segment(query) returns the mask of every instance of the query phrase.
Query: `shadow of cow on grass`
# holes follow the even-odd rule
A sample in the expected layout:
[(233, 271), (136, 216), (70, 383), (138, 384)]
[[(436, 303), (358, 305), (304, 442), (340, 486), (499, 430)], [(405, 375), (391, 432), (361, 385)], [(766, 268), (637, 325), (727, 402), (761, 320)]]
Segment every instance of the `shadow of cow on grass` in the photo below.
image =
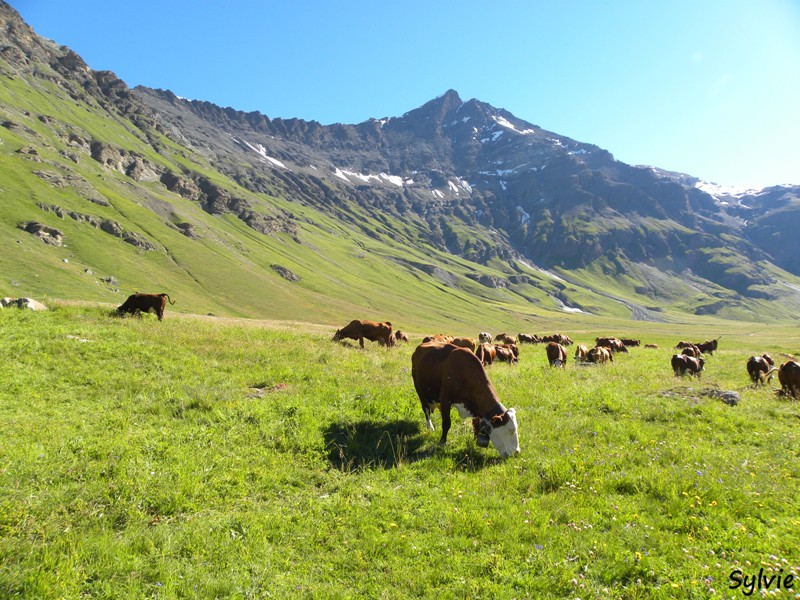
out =
[(403, 420), (384, 422), (363, 420), (358, 422), (338, 423), (331, 424), (324, 432), (324, 439), (330, 465), (337, 470), (348, 473), (364, 470), (390, 469), (443, 454), (451, 454), (459, 470), (473, 471), (504, 461), (498, 456), (490, 456), (474, 442), (467, 443), (467, 448), (459, 450), (450, 450), (436, 443), (435, 439), (415, 420)]

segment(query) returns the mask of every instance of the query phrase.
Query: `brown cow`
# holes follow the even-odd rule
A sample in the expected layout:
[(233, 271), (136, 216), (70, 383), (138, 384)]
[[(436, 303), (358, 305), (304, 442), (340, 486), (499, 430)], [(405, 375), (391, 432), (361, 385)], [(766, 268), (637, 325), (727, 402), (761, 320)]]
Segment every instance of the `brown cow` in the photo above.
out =
[(533, 344), (538, 342), (538, 336), (534, 334), (532, 336), (531, 334), (519, 333), (517, 337), (519, 344), (528, 343)]
[(125, 302), (116, 309), (118, 314), (126, 313), (135, 314), (145, 312), (155, 311), (159, 320), (163, 320), (167, 299), (171, 305), (175, 304), (167, 293), (155, 294), (149, 294), (136, 292), (128, 297)]
[(472, 418), (478, 445), (485, 448), (491, 441), (502, 457), (520, 453), (516, 413), (514, 408), (506, 409), (500, 401), (479, 359), (467, 349), (436, 342), (418, 345), (412, 356), (412, 379), (423, 410), (428, 428), (434, 430), (430, 415), (438, 405), (442, 419), (442, 434), (439, 444), (445, 444), (451, 424), (450, 409), (454, 406), (462, 418)]
[(567, 336), (559, 333), (555, 333), (551, 335), (540, 336), (536, 336), (539, 343), (546, 343), (555, 342), (560, 344), (564, 346), (568, 346), (573, 344), (572, 339)]
[(458, 337), (449, 342), (459, 347), (467, 348), (474, 353), (476, 349), (477, 345), (474, 339), (470, 338), (462, 338)]
[(503, 362), (508, 362), (512, 364), (518, 362), (518, 349), (516, 344), (495, 344), (494, 347), (496, 355), (494, 359)]
[(674, 372), (675, 376), (693, 375), (699, 378), (701, 373), (704, 369), (705, 360), (703, 358), (699, 358), (682, 354), (674, 354), (671, 360), (671, 365)]
[(800, 398), (800, 364), (794, 360), (790, 360), (779, 367), (778, 376), (783, 392), (797, 399)]
[(380, 345), (387, 346), (394, 346), (394, 339), (391, 322), (377, 322), (365, 320), (353, 320), (348, 325), (341, 329), (337, 330), (332, 339), (334, 341), (338, 341), (344, 339), (349, 339), (358, 340), (361, 348), (364, 348), (364, 339), (371, 341), (378, 341)]
[(746, 367), (749, 375), (755, 387), (760, 383), (765, 384), (769, 383), (778, 369), (774, 367), (774, 361), (771, 356), (766, 353), (761, 356), (751, 356), (746, 363)]
[(565, 348), (560, 344), (556, 342), (550, 342), (545, 346), (548, 362), (551, 367), (560, 367), (564, 368), (567, 360), (567, 356)]
[(496, 357), (496, 350), (494, 345), (487, 342), (485, 342), (478, 345), (475, 351), (475, 353), (483, 365), (492, 365)]
[(574, 358), (576, 362), (585, 362), (587, 359), (588, 351), (588, 347), (584, 344), (579, 344), (576, 348), (576, 350)]
[(691, 346), (686, 346), (682, 349), (681, 354), (692, 357), (699, 358), (703, 356), (703, 355), (698, 346), (694, 344), (690, 345)]
[(451, 343), (455, 339), (453, 336), (445, 334), (436, 334), (431, 336), (427, 336), (423, 339), (423, 343), (427, 343), (433, 341), (443, 343)]
[(587, 362), (597, 364), (602, 364), (606, 362), (613, 362), (613, 355), (610, 349), (604, 346), (595, 346), (587, 352)]
[(404, 342), (408, 342), (409, 340), (408, 335), (400, 330), (396, 330), (395, 333), (395, 341), (398, 342), (402, 341)]
[(610, 352), (620, 352), (627, 353), (629, 352), (622, 341), (618, 338), (612, 337), (599, 337), (595, 339), (596, 343), (596, 346), (605, 347), (609, 348)]
[(637, 339), (625, 338), (621, 338), (622, 343), (627, 347), (637, 347), (641, 345), (641, 341)]
[(717, 350), (718, 346), (718, 338), (713, 340), (707, 340), (703, 342), (696, 344), (699, 350), (704, 354), (713, 355), (713, 352)]

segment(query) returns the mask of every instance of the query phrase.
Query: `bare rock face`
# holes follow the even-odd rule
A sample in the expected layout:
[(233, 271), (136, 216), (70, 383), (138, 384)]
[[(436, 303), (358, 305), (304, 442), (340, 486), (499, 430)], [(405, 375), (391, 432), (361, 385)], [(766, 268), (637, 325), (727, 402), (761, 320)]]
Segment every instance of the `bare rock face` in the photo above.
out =
[(94, 141), (91, 145), (91, 157), (108, 169), (120, 172), (137, 181), (151, 182), (159, 180), (161, 169), (142, 158), (127, 151), (99, 141)]
[(287, 268), (276, 264), (271, 265), (271, 267), (274, 270), (286, 280), (292, 282), (296, 282), (300, 280), (300, 277), (293, 272)]
[(41, 240), (45, 243), (58, 247), (63, 245), (64, 235), (61, 231), (38, 222), (32, 221), (19, 224), (18, 228), (30, 233)]

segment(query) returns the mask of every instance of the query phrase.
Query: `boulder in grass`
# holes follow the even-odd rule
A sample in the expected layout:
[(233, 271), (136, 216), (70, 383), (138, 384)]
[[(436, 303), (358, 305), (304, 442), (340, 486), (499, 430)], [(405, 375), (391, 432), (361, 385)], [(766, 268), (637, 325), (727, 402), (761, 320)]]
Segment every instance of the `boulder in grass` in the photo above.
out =
[(1, 302), (3, 307), (15, 306), (22, 309), (26, 309), (36, 311), (44, 311), (48, 310), (48, 307), (41, 303), (33, 299), (25, 297), (17, 298), (17, 299), (6, 297)]

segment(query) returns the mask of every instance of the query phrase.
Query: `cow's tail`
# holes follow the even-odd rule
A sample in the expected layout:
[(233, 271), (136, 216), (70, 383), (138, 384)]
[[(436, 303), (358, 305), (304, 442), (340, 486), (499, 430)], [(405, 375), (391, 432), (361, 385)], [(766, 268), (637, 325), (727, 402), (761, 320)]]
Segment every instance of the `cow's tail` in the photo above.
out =
[(168, 300), (171, 305), (174, 305), (175, 303), (175, 302), (171, 300), (170, 296), (167, 294), (165, 293), (161, 295), (163, 296)]

